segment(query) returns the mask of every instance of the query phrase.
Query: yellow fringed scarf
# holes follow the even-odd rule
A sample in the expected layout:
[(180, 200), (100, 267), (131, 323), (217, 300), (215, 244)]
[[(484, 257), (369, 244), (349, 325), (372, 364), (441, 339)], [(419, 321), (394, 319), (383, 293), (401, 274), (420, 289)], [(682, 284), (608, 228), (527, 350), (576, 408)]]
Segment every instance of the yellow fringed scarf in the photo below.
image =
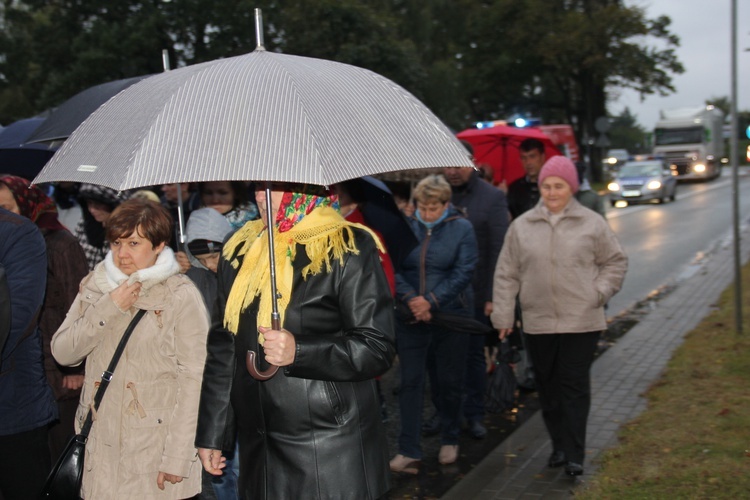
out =
[[(345, 253), (359, 254), (351, 227), (362, 228), (372, 236), (381, 252), (385, 251), (378, 237), (366, 226), (346, 221), (336, 210), (328, 206), (319, 206), (286, 232), (281, 233), (274, 227), (274, 243), (278, 299), (277, 303), (282, 325), (292, 292), (293, 274), (292, 263), (295, 257), (297, 243), (303, 245), (311, 263), (302, 269), (303, 278), (321, 273), (324, 267), (327, 273), (331, 268), (331, 258), (343, 263)], [(244, 242), (248, 242), (230, 263), (236, 268), (240, 265), (236, 257), (245, 256), (229, 295), (225, 311), (224, 326), (236, 335), (241, 313), (260, 295), (260, 302), (257, 317), (257, 326), (270, 325), (272, 308), (268, 243), (263, 220), (255, 220), (247, 223), (231, 237), (223, 247), (224, 258), (231, 259), (237, 247)], [(263, 337), (259, 333), (259, 342), (263, 344)]]

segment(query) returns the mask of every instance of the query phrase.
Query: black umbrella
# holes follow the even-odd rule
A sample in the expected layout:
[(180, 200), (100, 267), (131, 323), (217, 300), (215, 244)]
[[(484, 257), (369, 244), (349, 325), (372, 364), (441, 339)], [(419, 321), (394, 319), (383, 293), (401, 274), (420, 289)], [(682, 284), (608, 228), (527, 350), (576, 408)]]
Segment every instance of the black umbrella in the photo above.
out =
[(401, 262), (419, 243), (407, 220), (396, 204), (390, 189), (381, 181), (369, 176), (351, 180), (343, 183), (352, 199), (357, 203), (367, 225), (376, 231), (382, 236), (395, 270), (398, 271)]
[(0, 174), (7, 174), (14, 175), (31, 180), (37, 175), (54, 154), (55, 150), (39, 144), (26, 144), (29, 137), (40, 125), (45, 119), (36, 117), (17, 121), (0, 130)]
[(497, 333), (491, 325), (487, 324), (469, 317), (446, 313), (436, 312), (431, 314), (433, 318), (428, 322), (430, 324), (456, 332), (461, 333), (480, 335), (493, 334)]
[(145, 75), (113, 81), (91, 87), (84, 90), (75, 95), (57, 107), (26, 141), (28, 142), (44, 142), (63, 141), (68, 138), (77, 127), (92, 113), (111, 98), (126, 88), (151, 75)]
[[(477, 335), (496, 334), (496, 330), (489, 324), (479, 321), (471, 317), (437, 311), (438, 312), (431, 312), (431, 320), (426, 323), (458, 333), (473, 334)], [(395, 308), (396, 317), (404, 323), (415, 323), (417, 322), (408, 307), (403, 302), (397, 301)]]

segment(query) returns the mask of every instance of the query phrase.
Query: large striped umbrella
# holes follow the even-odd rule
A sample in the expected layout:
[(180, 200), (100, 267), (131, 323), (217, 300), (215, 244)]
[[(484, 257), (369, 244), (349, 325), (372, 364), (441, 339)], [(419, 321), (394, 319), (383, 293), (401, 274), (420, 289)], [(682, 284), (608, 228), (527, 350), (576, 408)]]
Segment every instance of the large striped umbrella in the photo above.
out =
[(99, 108), (78, 127), (33, 182), (73, 181), (98, 184), (121, 190), (168, 183), (231, 180), (294, 182), (328, 185), (371, 174), (426, 167), (473, 166), (467, 153), (450, 131), (425, 105), (397, 84), (369, 70), (325, 60), (268, 52), (261, 47), (250, 54), (203, 63), (154, 75), (128, 87)]
[[(415, 97), (395, 83), (371, 71), (331, 61), (267, 52), (263, 47), (259, 12), (256, 8), (258, 48), (250, 54), (193, 65), (152, 76), (128, 87), (91, 114), (73, 133), (35, 179), (34, 183), (65, 181), (93, 183), (120, 190), (171, 183), (239, 180), (304, 183), (326, 186), (367, 175), (408, 169), (457, 166), (474, 167), (465, 149), (445, 125)], [(253, 377), (263, 380), (274, 375), (276, 367), (264, 373), (255, 366), (255, 352), (248, 351), (247, 366)], [(277, 297), (274, 259), (270, 259), (272, 297)], [(266, 209), (271, 227), (270, 184), (267, 184)], [(279, 312), (274, 302), (272, 328), (278, 329)], [(274, 254), (271, 232), (267, 231), (271, 258)]]

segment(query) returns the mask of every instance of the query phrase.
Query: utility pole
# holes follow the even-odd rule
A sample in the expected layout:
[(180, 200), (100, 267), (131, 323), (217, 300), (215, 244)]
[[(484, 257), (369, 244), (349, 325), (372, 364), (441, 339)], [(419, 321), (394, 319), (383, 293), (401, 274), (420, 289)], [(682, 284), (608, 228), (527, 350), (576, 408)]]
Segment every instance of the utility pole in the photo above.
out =
[(738, 145), (737, 87), (737, 0), (731, 0), (731, 111), (730, 158), (731, 162), (733, 187), (732, 192), (734, 269), (735, 275), (734, 291), (735, 299), (735, 319), (736, 331), (738, 335), (742, 335), (742, 298), (741, 265), (740, 216), (739, 206)]

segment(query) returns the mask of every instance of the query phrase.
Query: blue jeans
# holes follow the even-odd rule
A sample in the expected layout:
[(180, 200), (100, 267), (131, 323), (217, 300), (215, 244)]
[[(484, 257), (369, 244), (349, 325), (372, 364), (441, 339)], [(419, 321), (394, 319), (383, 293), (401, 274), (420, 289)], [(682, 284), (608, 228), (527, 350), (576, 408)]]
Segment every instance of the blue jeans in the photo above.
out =
[(426, 363), (430, 346), (434, 349), (436, 365), (436, 379), (438, 398), (438, 409), (441, 421), (441, 445), (458, 445), (460, 429), (461, 396), (463, 385), (468, 336), (421, 323), (407, 325), (398, 320), (396, 324), (398, 356), (400, 361), (401, 387), (399, 394), (401, 429), (399, 440), (399, 453), (411, 458), (422, 459), (422, 452), (420, 442), (426, 372)]
[(239, 445), (236, 441), (231, 457), (227, 455), (226, 466), (223, 470), (223, 474), (219, 476), (214, 476), (211, 481), (215, 495), (218, 500), (238, 500), (240, 497), (238, 491), (239, 465), (239, 454), (238, 456)]

